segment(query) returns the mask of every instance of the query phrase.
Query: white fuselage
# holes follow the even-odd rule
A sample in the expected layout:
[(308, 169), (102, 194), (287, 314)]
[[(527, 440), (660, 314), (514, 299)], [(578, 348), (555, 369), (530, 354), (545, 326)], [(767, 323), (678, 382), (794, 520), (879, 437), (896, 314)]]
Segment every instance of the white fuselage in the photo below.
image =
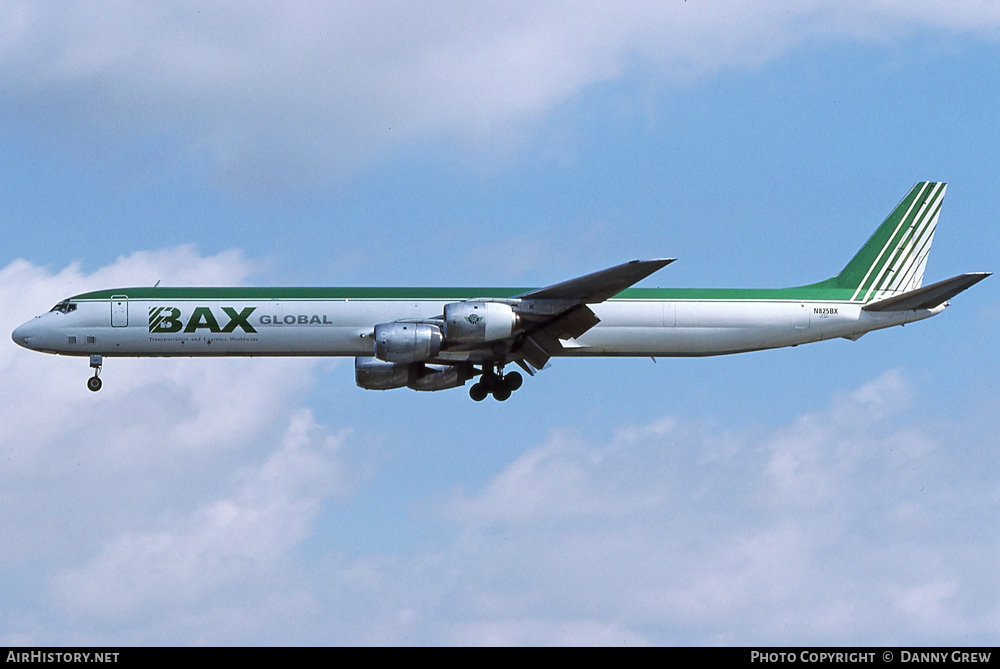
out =
[[(20, 326), (12, 335), (16, 342), (31, 349), (66, 355), (95, 355), (128, 357), (191, 356), (371, 356), (373, 349), (372, 335), (375, 324), (408, 319), (428, 319), (440, 314), (449, 300), (417, 300), (335, 299), (290, 301), (268, 300), (112, 300), (80, 301), (71, 313), (48, 312)], [(590, 306), (601, 322), (575, 340), (564, 342), (563, 356), (706, 356), (790, 346), (839, 337), (855, 339), (868, 332), (929, 317), (943, 310), (945, 305), (927, 310), (874, 312), (862, 310), (862, 303), (845, 301), (733, 300), (658, 300), (614, 299)], [(438, 360), (478, 362), (482, 351), (442, 351)]]

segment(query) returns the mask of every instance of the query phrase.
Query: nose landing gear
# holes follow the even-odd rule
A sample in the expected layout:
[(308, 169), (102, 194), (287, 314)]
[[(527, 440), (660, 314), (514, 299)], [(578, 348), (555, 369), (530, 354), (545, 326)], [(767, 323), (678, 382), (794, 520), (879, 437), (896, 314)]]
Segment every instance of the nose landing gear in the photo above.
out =
[(480, 381), (474, 384), (470, 389), (470, 397), (475, 401), (482, 401), (487, 395), (492, 394), (497, 401), (505, 401), (511, 396), (512, 392), (520, 388), (523, 382), (523, 378), (521, 374), (515, 371), (504, 375), (502, 365), (497, 365), (496, 371), (491, 370), (484, 367)]
[(88, 379), (87, 384), (88, 389), (94, 392), (99, 391), (102, 387), (102, 382), (99, 377), (102, 367), (103, 360), (101, 355), (90, 355), (90, 367), (95, 369), (94, 376)]

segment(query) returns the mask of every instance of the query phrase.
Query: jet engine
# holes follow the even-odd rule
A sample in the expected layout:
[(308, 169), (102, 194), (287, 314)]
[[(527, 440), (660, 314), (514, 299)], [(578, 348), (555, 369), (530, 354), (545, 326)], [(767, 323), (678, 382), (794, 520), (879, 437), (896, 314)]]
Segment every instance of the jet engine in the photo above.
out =
[(356, 383), (361, 388), (375, 390), (385, 390), (407, 386), (415, 390), (426, 391), (442, 390), (462, 386), (475, 372), (471, 364), (463, 363), (452, 365), (426, 365), (419, 363), (386, 362), (373, 357), (357, 357), (355, 361)]
[(468, 301), (448, 304), (444, 306), (445, 336), (447, 340), (460, 343), (474, 343), (494, 341), (510, 337), (518, 325), (518, 318), (511, 305), (495, 302), (486, 302)]
[(445, 365), (423, 365), (417, 366), (416, 373), (407, 385), (409, 388), (420, 391), (434, 391), (448, 389), (464, 385), (467, 380), (472, 377), (475, 372), (471, 364), (465, 363)]
[(373, 357), (355, 357), (355, 367), (356, 383), (360, 388), (375, 390), (385, 390), (402, 387), (408, 383), (410, 376), (410, 364), (406, 363), (386, 362)]
[(374, 354), (378, 359), (389, 362), (407, 363), (424, 361), (437, 355), (441, 348), (443, 337), (440, 329), (436, 326), (427, 323), (393, 322), (376, 325), (374, 331)]

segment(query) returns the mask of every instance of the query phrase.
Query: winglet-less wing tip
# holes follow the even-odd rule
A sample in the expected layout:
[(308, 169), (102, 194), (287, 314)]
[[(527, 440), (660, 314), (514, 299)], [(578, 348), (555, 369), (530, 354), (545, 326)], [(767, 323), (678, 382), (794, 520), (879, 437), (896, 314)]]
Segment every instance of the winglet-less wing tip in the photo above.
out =
[(528, 292), (517, 297), (525, 299), (559, 299), (591, 304), (605, 301), (673, 262), (673, 258), (646, 260), (635, 260), (547, 287)]

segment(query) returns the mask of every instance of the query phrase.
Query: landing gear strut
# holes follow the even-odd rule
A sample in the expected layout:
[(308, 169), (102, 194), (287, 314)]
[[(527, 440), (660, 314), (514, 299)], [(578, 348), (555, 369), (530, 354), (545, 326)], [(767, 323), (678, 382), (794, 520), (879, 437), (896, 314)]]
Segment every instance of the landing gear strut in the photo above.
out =
[(502, 365), (497, 365), (495, 371), (484, 366), (480, 381), (474, 384), (470, 389), (470, 397), (475, 401), (482, 401), (487, 395), (492, 394), (497, 401), (505, 401), (511, 396), (512, 392), (520, 388), (523, 382), (523, 378), (521, 374), (515, 371), (504, 375)]
[(102, 367), (102, 355), (90, 355), (90, 367), (95, 369), (94, 376), (88, 379), (87, 384), (88, 389), (94, 392), (99, 391), (102, 387), (102, 382), (99, 377)]

